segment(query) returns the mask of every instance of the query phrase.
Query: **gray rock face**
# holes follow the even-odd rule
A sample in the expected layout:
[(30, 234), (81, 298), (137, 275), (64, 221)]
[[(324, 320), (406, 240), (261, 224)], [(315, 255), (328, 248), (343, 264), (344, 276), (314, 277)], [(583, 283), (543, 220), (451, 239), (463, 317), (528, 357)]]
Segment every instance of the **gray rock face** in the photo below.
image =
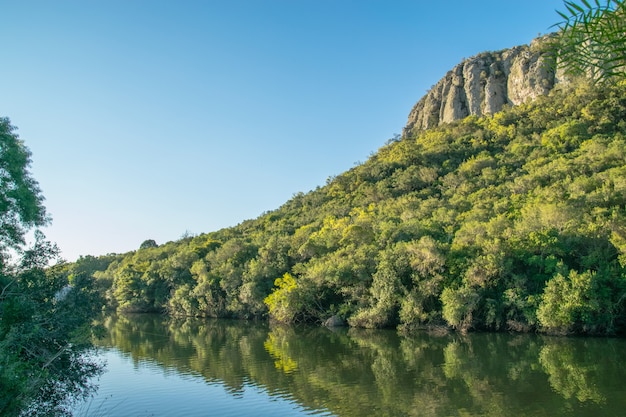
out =
[(345, 321), (338, 316), (334, 315), (324, 321), (323, 325), (330, 328), (337, 327), (342, 327), (346, 325)]
[(557, 79), (549, 58), (542, 50), (542, 46), (549, 37), (535, 39), (530, 45), (519, 46), (501, 51), (483, 53), (463, 61), (446, 74), (411, 110), (403, 135), (406, 136), (412, 132), (426, 129), (464, 118), (470, 115), (481, 115), (499, 112), (506, 104), (517, 105), (547, 94), (555, 86)]

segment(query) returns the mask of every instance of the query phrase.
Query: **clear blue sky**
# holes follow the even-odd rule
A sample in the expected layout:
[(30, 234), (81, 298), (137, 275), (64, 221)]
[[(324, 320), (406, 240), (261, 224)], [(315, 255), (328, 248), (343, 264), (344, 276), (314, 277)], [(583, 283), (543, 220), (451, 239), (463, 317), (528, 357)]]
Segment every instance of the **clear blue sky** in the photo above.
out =
[(135, 1), (131, 0), (63, 1), (0, 0), (1, 25), (0, 116), (9, 117), (33, 155), (32, 173), (41, 186), (53, 223), (43, 232), (60, 247), (65, 259), (74, 260), (80, 255), (118, 253), (138, 248), (144, 239), (155, 239), (159, 244), (178, 239), (186, 231), (197, 234), (232, 226), (280, 206), (297, 192), (307, 192), (365, 159), (395, 133), (400, 133), (413, 104), (462, 58), (530, 42), (537, 34), (551, 32), (550, 26), (559, 20), (554, 9), (563, 9), (561, 0), (426, 1), (310, 0)]

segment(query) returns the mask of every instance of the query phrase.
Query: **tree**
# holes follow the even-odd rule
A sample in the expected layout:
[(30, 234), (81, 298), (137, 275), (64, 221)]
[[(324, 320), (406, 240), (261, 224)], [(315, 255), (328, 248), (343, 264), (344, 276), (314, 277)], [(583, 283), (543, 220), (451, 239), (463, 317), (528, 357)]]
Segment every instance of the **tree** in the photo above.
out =
[(596, 81), (604, 81), (616, 77), (622, 78), (626, 77), (626, 3), (622, 0), (591, 1), (587, 0), (580, 0), (580, 2), (570, 1), (564, 1), (566, 12), (556, 11), (565, 20), (555, 25), (562, 29), (557, 43), (559, 64), (566, 72), (576, 75), (589, 75)]
[(29, 168), (31, 161), (31, 153), (15, 132), (16, 128), (10, 124), (9, 118), (0, 117), (0, 254), (3, 265), (6, 260), (6, 249), (16, 249), (24, 244), (24, 234), (31, 228), (45, 225), (49, 220), (46, 214), (41, 193), (38, 184), (30, 175)]
[[(70, 403), (88, 398), (94, 388), (92, 378), (100, 374), (103, 368), (90, 354), (93, 329), (91, 320), (103, 304), (94, 289), (92, 277), (74, 274), (74, 266), (62, 263), (46, 269), (36, 266), (21, 269), (10, 275), (2, 273), (0, 280), (6, 290), (5, 282), (11, 279), (12, 285), (0, 298), (0, 416), (54, 416), (69, 415)], [(30, 253), (50, 250), (50, 245), (46, 242), (36, 242)], [(33, 264), (26, 254), (24, 263)], [(39, 262), (42, 257), (38, 252), (35, 262)], [(72, 286), (67, 285), (71, 275)]]
[[(102, 304), (95, 291), (92, 277), (78, 270), (78, 264), (71, 266), (61, 263), (49, 268), (50, 261), (58, 259), (58, 248), (46, 240), (42, 232), (35, 230), (35, 241), (30, 248), (24, 248), (26, 233), (33, 228), (44, 225), (48, 222), (39, 186), (29, 173), (31, 153), (17, 135), (8, 118), (0, 118), (0, 414), (4, 416), (31, 415), (65, 415), (69, 413), (67, 405), (74, 398), (87, 398), (91, 389), (91, 378), (100, 372), (101, 367), (85, 354), (90, 347), (91, 320)], [(18, 256), (12, 259), (11, 252)]]
[(151, 239), (147, 239), (149, 240), (146, 240), (141, 244), (139, 249), (146, 249), (159, 247), (155, 240)]
[(270, 317), (275, 320), (280, 322), (289, 323), (294, 321), (298, 312), (300, 311), (302, 307), (297, 288), (297, 283), (294, 277), (290, 273), (285, 273), (282, 278), (276, 278), (275, 283), (276, 289), (264, 299), (265, 304), (268, 305)]

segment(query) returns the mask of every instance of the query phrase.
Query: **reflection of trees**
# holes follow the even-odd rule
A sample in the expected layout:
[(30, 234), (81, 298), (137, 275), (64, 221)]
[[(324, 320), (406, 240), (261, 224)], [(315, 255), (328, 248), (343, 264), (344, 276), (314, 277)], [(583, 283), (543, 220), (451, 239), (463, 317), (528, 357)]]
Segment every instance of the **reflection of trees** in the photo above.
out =
[(622, 376), (624, 371), (623, 358), (624, 349), (607, 349), (607, 345), (614, 347), (623, 346), (622, 340), (600, 340), (596, 339), (582, 340), (575, 344), (567, 343), (567, 340), (553, 339), (542, 347), (539, 357), (539, 361), (548, 376), (551, 387), (566, 399), (574, 398), (582, 402), (589, 401), (599, 403), (606, 403), (606, 397), (602, 392), (603, 381)]
[(606, 388), (623, 376), (624, 368), (615, 370), (623, 340), (615, 341), (615, 355), (599, 361), (593, 359), (608, 355), (602, 351), (612, 341), (600, 340), (561, 339), (493, 334), (431, 336), (425, 333), (401, 338), (393, 331), (375, 331), (354, 329), (331, 331), (325, 328), (279, 326), (268, 328), (266, 324), (221, 320), (196, 320), (168, 321), (164, 316), (140, 316), (140, 317), (108, 319), (105, 323), (110, 335), (102, 344), (115, 346), (136, 360), (149, 360), (182, 372), (202, 375), (208, 382), (221, 382), (234, 393), (241, 391), (246, 384), (255, 384), (272, 395), (287, 396), (308, 409), (325, 409), (339, 416), (379, 415), (384, 416), (499, 415), (561, 415), (566, 411), (574, 416), (582, 403), (586, 408), (578, 415), (586, 415), (607, 405), (624, 407), (626, 400), (606, 393)]
[(571, 356), (572, 352), (568, 349), (562, 349), (558, 346), (552, 345), (543, 347), (540, 356), (540, 361), (549, 377), (550, 383), (553, 389), (567, 399), (576, 398), (580, 401), (586, 401), (603, 402), (605, 399), (598, 391), (597, 387), (590, 383), (597, 368), (596, 364), (589, 364), (586, 366), (571, 366)]
[(529, 392), (535, 393), (539, 387), (540, 392), (550, 393), (549, 387), (543, 381), (543, 385), (534, 385), (541, 382), (540, 374), (532, 364), (537, 358), (537, 339), (525, 337), (522, 343), (508, 335), (492, 334), (481, 334), (454, 340), (447, 344), (443, 350), (444, 363), (442, 369), (449, 386), (456, 387), (450, 395), (451, 399), (460, 409), (467, 410), (472, 414), (477, 413), (490, 416), (515, 415), (524, 415), (520, 410), (528, 410), (528, 415), (548, 415), (545, 404), (531, 410), (532, 404), (526, 404), (524, 393)]
[(279, 370), (285, 373), (291, 373), (298, 369), (298, 363), (289, 356), (285, 355), (285, 351), (288, 350), (288, 346), (284, 346), (284, 343), (287, 343), (283, 333), (289, 329), (283, 328), (278, 328), (269, 333), (267, 339), (264, 343), (264, 348), (275, 360), (275, 367)]
[(160, 315), (109, 316), (104, 323), (108, 331), (107, 337), (99, 342), (104, 346), (113, 346), (130, 355), (134, 361), (152, 361), (164, 367), (174, 368), (183, 373), (201, 374), (208, 382), (220, 381), (231, 391), (240, 391), (250, 375), (268, 373), (259, 369), (258, 363), (270, 363), (263, 348), (263, 342), (267, 335), (267, 327), (257, 323), (223, 320), (172, 320)]

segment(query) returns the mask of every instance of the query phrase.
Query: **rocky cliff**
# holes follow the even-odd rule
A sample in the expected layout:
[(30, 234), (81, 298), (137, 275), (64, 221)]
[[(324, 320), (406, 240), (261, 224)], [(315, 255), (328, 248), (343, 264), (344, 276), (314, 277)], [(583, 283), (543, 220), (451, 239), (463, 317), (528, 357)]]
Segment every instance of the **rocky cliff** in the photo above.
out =
[(446, 74), (411, 110), (403, 135), (407, 135), (414, 131), (425, 129), (464, 118), (469, 115), (483, 115), (500, 111), (504, 105), (516, 105), (548, 93), (554, 86), (557, 81), (546, 46), (550, 38), (549, 36), (536, 39), (529, 45), (520, 46), (496, 52), (485, 52), (463, 61)]

